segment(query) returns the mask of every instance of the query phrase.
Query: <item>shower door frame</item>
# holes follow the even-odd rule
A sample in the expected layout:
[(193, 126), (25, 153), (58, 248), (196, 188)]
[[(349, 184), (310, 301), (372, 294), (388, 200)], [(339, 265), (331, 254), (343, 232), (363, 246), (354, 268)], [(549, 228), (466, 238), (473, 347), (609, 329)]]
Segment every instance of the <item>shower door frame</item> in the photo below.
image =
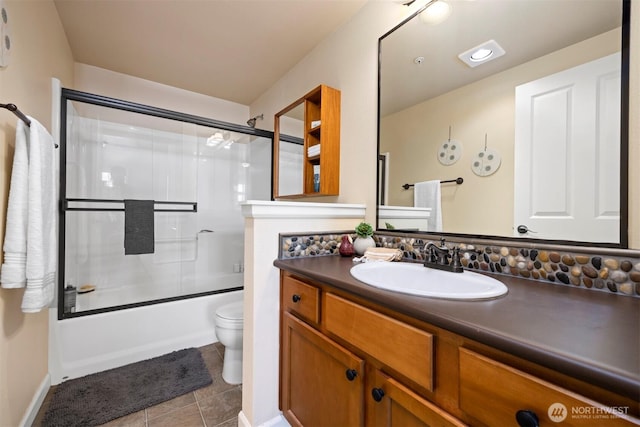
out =
[[(58, 281), (57, 298), (58, 320), (150, 305), (242, 290), (243, 286), (164, 298), (107, 307), (71, 313), (64, 313), (64, 296), (66, 249), (66, 211), (95, 211), (97, 208), (77, 208), (69, 207), (69, 202), (85, 201), (86, 199), (67, 198), (66, 191), (67, 177), (66, 173), (67, 137), (67, 101), (75, 101), (135, 113), (229, 131), (271, 139), (271, 158), (273, 158), (273, 143), (274, 133), (269, 131), (170, 110), (70, 89), (62, 88), (60, 103), (60, 116), (61, 120), (60, 133), (59, 204)], [(197, 212), (197, 202), (171, 202), (171, 204), (188, 204), (192, 207), (179, 212)], [(271, 188), (269, 194), (273, 194), (273, 173), (271, 172)], [(102, 202), (120, 202), (111, 200), (102, 200)], [(102, 210), (114, 210), (112, 209), (97, 209)]]

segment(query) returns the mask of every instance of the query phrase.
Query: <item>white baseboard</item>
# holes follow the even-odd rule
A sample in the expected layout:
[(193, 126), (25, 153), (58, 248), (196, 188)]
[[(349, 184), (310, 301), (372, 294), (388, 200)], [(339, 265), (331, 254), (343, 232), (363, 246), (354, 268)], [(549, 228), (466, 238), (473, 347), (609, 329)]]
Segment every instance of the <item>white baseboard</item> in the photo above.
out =
[(47, 373), (40, 384), (33, 397), (19, 425), (21, 427), (31, 427), (33, 424), (49, 390), (51, 385), (51, 376)]
[[(290, 425), (287, 421), (282, 414), (281, 414), (255, 427), (290, 427)], [(238, 427), (252, 427), (249, 421), (242, 411), (238, 415)]]

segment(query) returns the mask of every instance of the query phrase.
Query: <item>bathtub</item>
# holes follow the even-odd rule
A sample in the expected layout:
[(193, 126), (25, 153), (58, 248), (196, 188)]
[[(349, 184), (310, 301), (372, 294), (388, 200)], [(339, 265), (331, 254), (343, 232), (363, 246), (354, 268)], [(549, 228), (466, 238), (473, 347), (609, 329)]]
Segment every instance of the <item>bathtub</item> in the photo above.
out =
[(188, 347), (198, 347), (219, 341), (215, 334), (215, 310), (221, 305), (242, 299), (243, 290), (204, 296), (73, 318), (58, 320), (57, 308), (49, 308), (49, 371), (52, 385), (58, 384), (65, 380), (79, 377), (150, 358)]

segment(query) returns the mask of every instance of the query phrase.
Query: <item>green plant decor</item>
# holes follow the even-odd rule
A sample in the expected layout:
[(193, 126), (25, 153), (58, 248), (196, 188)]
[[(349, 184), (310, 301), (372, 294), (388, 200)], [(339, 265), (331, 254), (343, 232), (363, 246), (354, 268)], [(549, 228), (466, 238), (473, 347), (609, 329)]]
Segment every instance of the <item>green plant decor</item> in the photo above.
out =
[(365, 222), (362, 222), (355, 228), (355, 232), (358, 237), (366, 238), (367, 237), (373, 236), (374, 232), (374, 231), (371, 225)]

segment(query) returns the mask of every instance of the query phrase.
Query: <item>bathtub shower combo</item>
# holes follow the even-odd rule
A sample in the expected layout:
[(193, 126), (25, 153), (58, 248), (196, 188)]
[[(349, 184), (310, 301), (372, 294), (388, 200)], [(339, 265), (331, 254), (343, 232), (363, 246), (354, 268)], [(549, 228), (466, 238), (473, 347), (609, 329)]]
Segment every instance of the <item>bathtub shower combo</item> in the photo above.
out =
[[(63, 90), (66, 112), (66, 137), (62, 145), (61, 184), (62, 210), (60, 283), (62, 300), (58, 304), (60, 318), (203, 294), (240, 289), (243, 284), (243, 220), (239, 204), (248, 199), (269, 199), (271, 139), (256, 134), (256, 129), (202, 119), (73, 91)], [(125, 255), (125, 238), (136, 239), (135, 235), (125, 236), (125, 200), (153, 201), (151, 253)]]
[[(271, 167), (272, 133), (257, 129), (70, 90), (62, 89), (61, 120), (59, 289), (56, 321), (49, 338), (54, 341), (53, 362), (59, 375), (53, 382), (143, 358), (158, 352), (159, 341), (174, 333), (175, 341), (165, 343), (162, 351), (183, 345), (187, 335), (198, 329), (198, 322), (213, 333), (213, 317), (218, 306), (241, 299), (244, 265), (244, 219), (241, 213), (241, 203), (247, 200), (269, 200), (271, 193)], [(125, 240), (131, 241), (144, 228), (152, 243), (139, 254), (125, 254)], [(137, 202), (147, 208), (146, 214), (130, 210)], [(194, 328), (176, 326), (185, 318)], [(137, 355), (123, 355), (131, 349)], [(94, 336), (98, 329), (100, 338)]]

